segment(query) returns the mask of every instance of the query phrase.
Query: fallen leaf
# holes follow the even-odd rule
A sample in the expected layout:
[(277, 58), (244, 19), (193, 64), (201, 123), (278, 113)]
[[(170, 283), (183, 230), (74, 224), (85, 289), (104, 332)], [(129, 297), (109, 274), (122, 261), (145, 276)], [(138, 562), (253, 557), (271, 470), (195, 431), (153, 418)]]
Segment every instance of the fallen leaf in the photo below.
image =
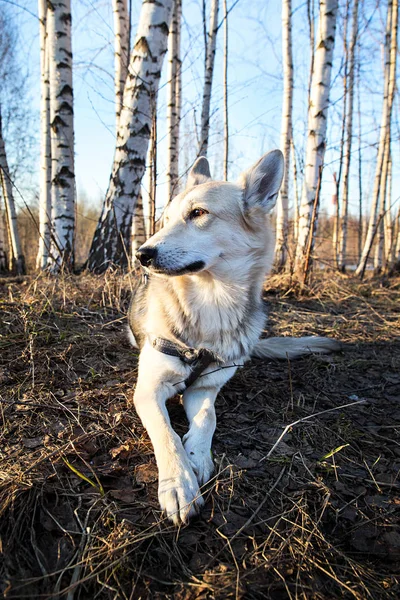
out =
[(32, 449), (39, 447), (39, 446), (43, 445), (43, 438), (44, 437), (41, 436), (34, 438), (23, 438), (22, 441), (24, 447)]
[(113, 489), (109, 491), (109, 494), (115, 499), (129, 504), (135, 502), (137, 499), (137, 492), (132, 488), (125, 488), (121, 489)]
[(127, 441), (122, 444), (118, 447), (114, 448), (109, 451), (110, 454), (113, 459), (120, 458), (124, 459), (128, 457), (132, 452), (135, 446), (135, 441), (132, 439), (128, 439)]
[(151, 463), (146, 464), (137, 466), (135, 470), (135, 478), (138, 483), (151, 483), (156, 481), (158, 477), (158, 473), (156, 464)]

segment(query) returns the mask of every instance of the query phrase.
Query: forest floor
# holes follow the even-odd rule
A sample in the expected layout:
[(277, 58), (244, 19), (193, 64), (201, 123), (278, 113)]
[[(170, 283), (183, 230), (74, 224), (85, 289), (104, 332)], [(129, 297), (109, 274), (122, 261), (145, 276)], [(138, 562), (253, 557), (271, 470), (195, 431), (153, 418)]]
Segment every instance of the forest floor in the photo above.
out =
[[(217, 427), (213, 447), (217, 473), (204, 491), (207, 506), (199, 518), (177, 530), (162, 517), (157, 502), (157, 474), (151, 444), (131, 405), (136, 376), (137, 355), (127, 342), (124, 321), (130, 293), (130, 278), (111, 275), (103, 277), (28, 278), (24, 280), (0, 279), (0, 402), (2, 424), (0, 450), (0, 592), (7, 598), (65, 598), (69, 600), (175, 598), (180, 600), (224, 598), (273, 599), (400, 598), (400, 279), (363, 282), (330, 275), (315, 280), (308, 291), (301, 294), (282, 280), (269, 280), (264, 294), (270, 310), (269, 335), (325, 334), (345, 342), (343, 351), (330, 356), (310, 356), (293, 362), (251, 361), (221, 391), (217, 404)], [(172, 421), (180, 435), (186, 431), (185, 415), (177, 399), (169, 403)]]

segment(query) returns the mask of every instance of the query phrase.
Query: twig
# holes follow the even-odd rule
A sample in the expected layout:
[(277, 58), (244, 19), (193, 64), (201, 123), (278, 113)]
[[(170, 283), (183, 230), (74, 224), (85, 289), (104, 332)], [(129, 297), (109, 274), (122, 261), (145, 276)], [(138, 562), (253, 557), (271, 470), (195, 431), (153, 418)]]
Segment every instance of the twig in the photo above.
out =
[(269, 458), (270, 456), (291, 428), (300, 423), (311, 419), (320, 415), (338, 410), (362, 403), (366, 402), (366, 400), (360, 400), (355, 402), (354, 402), (343, 405), (315, 413), (307, 416), (295, 421), (288, 425), (286, 425), (283, 431), (275, 443), (266, 455), (260, 459), (260, 463)]

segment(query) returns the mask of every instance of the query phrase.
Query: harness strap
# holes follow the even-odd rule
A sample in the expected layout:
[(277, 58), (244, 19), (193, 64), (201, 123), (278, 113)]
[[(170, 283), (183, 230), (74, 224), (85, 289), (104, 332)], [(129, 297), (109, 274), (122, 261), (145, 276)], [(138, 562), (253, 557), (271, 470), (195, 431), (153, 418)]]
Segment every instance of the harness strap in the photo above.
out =
[(205, 348), (198, 349), (181, 346), (166, 339), (158, 337), (153, 340), (152, 345), (156, 350), (165, 354), (179, 358), (186, 364), (190, 366), (192, 370), (189, 376), (184, 382), (186, 388), (191, 386), (212, 362), (218, 362), (218, 360), (214, 353)]

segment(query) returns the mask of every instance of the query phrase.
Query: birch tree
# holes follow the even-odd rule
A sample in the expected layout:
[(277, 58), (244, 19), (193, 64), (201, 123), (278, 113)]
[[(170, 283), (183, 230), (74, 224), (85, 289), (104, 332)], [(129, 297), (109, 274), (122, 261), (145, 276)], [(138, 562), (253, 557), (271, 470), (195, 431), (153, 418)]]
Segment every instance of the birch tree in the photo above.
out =
[(166, 119), (167, 131), (167, 170), (166, 174), (167, 184), (167, 197), (168, 203), (178, 193), (179, 170), (179, 149), (181, 110), (181, 66), (180, 51), (181, 29), (181, 17), (182, 7), (181, 0), (175, 0), (171, 26), (168, 39), (168, 76), (167, 99), (167, 115)]
[(51, 272), (56, 272), (63, 268), (74, 268), (74, 255), (73, 246), (75, 222), (75, 186), (74, 163), (74, 134), (72, 68), (71, 23), (70, 0), (59, 0), (48, 3), (47, 20), (48, 49), (49, 55), (50, 99), (51, 155), (52, 159), (51, 180), (51, 193), (53, 241), (48, 261)]
[(284, 79), (283, 96), (281, 146), (285, 163), (283, 180), (277, 204), (276, 223), (276, 238), (274, 264), (274, 272), (281, 272), (284, 268), (286, 261), (288, 237), (288, 201), (289, 179), (290, 158), (292, 131), (293, 80), (292, 34), (291, 18), (292, 8), (291, 0), (283, 0), (282, 5), (282, 34), (283, 68)]
[(333, 255), (333, 261), (336, 268), (339, 268), (339, 239), (340, 217), (340, 185), (342, 178), (345, 141), (347, 118), (348, 90), (349, 92), (348, 83), (349, 55), (348, 42), (348, 32), (350, 5), (350, 0), (346, 0), (343, 27), (343, 48), (344, 52), (343, 79), (343, 103), (342, 120), (341, 135), (339, 149), (339, 159), (338, 172), (333, 175), (335, 187), (335, 193), (333, 197), (335, 212), (333, 223), (332, 245)]
[(26, 273), (25, 264), (25, 260), (22, 251), (18, 229), (16, 209), (13, 194), (13, 189), (9, 171), (5, 145), (3, 137), (2, 129), (1, 106), (0, 109), (0, 179), (5, 206), (8, 231), (10, 243), (10, 270), (21, 276)]
[(341, 271), (345, 271), (346, 254), (348, 217), (349, 185), (352, 145), (353, 127), (354, 98), (355, 80), (355, 54), (358, 32), (358, 18), (359, 0), (354, 0), (352, 15), (352, 24), (350, 44), (348, 52), (348, 81), (347, 85), (348, 103), (346, 121), (346, 136), (343, 173), (343, 187), (339, 233), (339, 249), (338, 264)]
[(384, 74), (384, 96), (383, 100), (379, 142), (373, 192), (367, 233), (360, 261), (356, 270), (356, 274), (363, 278), (374, 239), (376, 234), (378, 205), (381, 191), (382, 173), (384, 165), (386, 141), (390, 131), (391, 117), (396, 80), (397, 42), (398, 18), (398, 0), (388, 0), (385, 40), (386, 56)]
[(155, 234), (156, 211), (157, 178), (157, 110), (156, 99), (153, 99), (153, 105), (152, 128), (150, 137), (149, 160), (149, 201), (148, 236), (150, 237)]
[(294, 198), (293, 226), (293, 247), (296, 248), (297, 244), (298, 237), (299, 215), (299, 199), (298, 184), (297, 161), (296, 152), (292, 134), (291, 141), (291, 152), (293, 168), (293, 176)]
[(102, 272), (112, 265), (127, 266), (130, 248), (132, 220), (145, 168), (152, 122), (152, 108), (154, 99), (157, 95), (163, 60), (167, 49), (168, 33), (172, 14), (173, 0), (158, 0), (156, 3), (150, 0), (143, 0), (135, 43), (132, 50), (127, 78), (124, 91), (123, 105), (118, 127), (115, 152), (110, 181), (102, 211), (90, 249), (88, 264), (90, 271)]
[(224, 124), (224, 148), (223, 171), (224, 180), (228, 181), (228, 170), (229, 148), (229, 129), (228, 106), (228, 19), (227, 0), (223, 0), (224, 20), (224, 48), (223, 71), (223, 88)]
[(383, 166), (381, 175), (380, 188), (379, 214), (376, 227), (376, 239), (374, 259), (374, 268), (375, 274), (379, 274), (382, 270), (383, 264), (385, 233), (384, 223), (386, 210), (390, 215), (390, 205), (387, 207), (387, 201), (388, 182), (390, 155), (390, 129), (389, 127), (385, 144)]
[(136, 252), (141, 245), (146, 241), (146, 232), (144, 216), (143, 207), (143, 203), (142, 194), (140, 193), (136, 204), (133, 218), (132, 223), (132, 263), (136, 262), (135, 261), (135, 256)]
[(116, 127), (118, 129), (119, 120), (122, 108), (123, 100), (123, 96), (126, 79), (128, 73), (129, 55), (129, 16), (127, 0), (112, 0), (112, 4), (114, 19), (114, 61), (115, 65), (114, 84), (115, 93)]
[(315, 0), (307, 0), (307, 15), (309, 31), (310, 53), (310, 64), (308, 86), (308, 100), (310, 103), (312, 80), (314, 70), (315, 50)]
[(206, 38), (207, 40), (205, 58), (205, 69), (203, 93), (199, 149), (198, 156), (207, 156), (209, 139), (210, 116), (211, 98), (216, 46), (218, 27), (218, 20), (219, 0), (211, 0), (211, 6), (209, 28)]
[(389, 267), (393, 263), (394, 246), (393, 242), (394, 226), (396, 218), (392, 219), (391, 209), (392, 201), (392, 182), (393, 178), (392, 165), (392, 155), (389, 151), (387, 182), (387, 209), (384, 214), (384, 254), (386, 267)]
[(46, 21), (47, 23), (47, 0), (39, 0), (38, 5), (39, 12), (40, 58), (41, 77), (40, 79), (41, 93), (40, 116), (40, 150), (41, 154), (40, 161), (40, 179), (39, 202), (39, 247), (37, 259), (37, 268), (42, 269), (46, 269), (51, 242), (51, 151), (50, 128), (50, 97), (49, 74), (48, 51)]
[(301, 201), (299, 211), (299, 229), (295, 267), (299, 272), (304, 266), (304, 259), (311, 230), (311, 218), (320, 174), (323, 163), (326, 144), (326, 136), (332, 64), (335, 39), (338, 0), (320, 0), (319, 24), (310, 97), (310, 104), (308, 118), (308, 130), (304, 179)]

